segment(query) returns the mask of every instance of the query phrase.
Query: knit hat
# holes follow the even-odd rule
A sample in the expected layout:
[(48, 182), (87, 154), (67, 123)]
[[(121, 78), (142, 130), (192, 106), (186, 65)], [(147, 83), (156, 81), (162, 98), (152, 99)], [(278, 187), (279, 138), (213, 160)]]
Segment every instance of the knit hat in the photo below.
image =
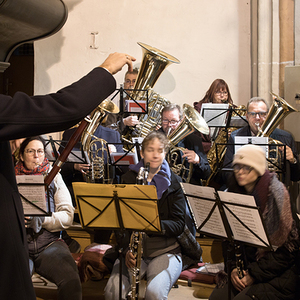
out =
[(232, 163), (233, 167), (236, 164), (241, 164), (253, 167), (259, 174), (261, 176), (264, 174), (267, 167), (266, 155), (262, 148), (259, 146), (251, 144), (247, 144), (239, 148), (234, 156), (234, 158)]

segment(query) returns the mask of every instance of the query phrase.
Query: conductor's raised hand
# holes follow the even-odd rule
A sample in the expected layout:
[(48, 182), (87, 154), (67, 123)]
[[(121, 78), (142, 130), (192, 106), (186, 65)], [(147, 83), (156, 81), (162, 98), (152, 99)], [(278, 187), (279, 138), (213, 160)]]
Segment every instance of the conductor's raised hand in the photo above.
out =
[(136, 60), (133, 56), (124, 53), (120, 53), (114, 52), (116, 53), (111, 53), (107, 58), (100, 66), (108, 70), (113, 75), (120, 71), (126, 63), (128, 66), (128, 71), (132, 72), (133, 70), (133, 66), (132, 62)]

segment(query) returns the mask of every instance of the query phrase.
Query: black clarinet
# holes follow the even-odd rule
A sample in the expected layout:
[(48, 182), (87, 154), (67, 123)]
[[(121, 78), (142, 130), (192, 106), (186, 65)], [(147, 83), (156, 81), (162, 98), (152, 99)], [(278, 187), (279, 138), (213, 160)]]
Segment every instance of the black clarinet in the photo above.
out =
[(236, 264), (237, 272), (239, 279), (242, 279), (244, 276), (243, 272), (244, 270), (244, 261), (243, 263), (241, 248), (239, 244), (235, 244), (235, 250)]
[[(132, 252), (136, 259), (136, 265), (131, 271), (132, 273), (131, 280), (132, 278), (131, 289), (126, 299), (135, 300), (143, 299), (143, 296), (145, 288), (141, 282), (141, 275), (140, 270), (141, 266), (141, 262), (143, 251), (142, 243), (143, 241), (143, 232), (133, 232), (131, 236), (131, 240), (129, 246)], [(151, 163), (147, 163), (145, 167), (140, 168), (135, 182), (139, 185), (143, 185), (147, 184), (147, 180), (149, 172), (150, 164)]]

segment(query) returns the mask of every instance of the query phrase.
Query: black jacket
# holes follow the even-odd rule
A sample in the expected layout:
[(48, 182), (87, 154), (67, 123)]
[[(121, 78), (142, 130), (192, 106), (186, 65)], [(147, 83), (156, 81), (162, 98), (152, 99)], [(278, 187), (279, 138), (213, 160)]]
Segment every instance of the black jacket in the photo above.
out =
[(36, 299), (30, 276), (23, 210), (17, 187), (9, 140), (64, 130), (76, 124), (86, 116), (104, 99), (114, 91), (116, 84), (112, 74), (101, 68), (96, 68), (77, 82), (53, 94), (30, 97), (24, 93), (18, 92), (12, 97), (0, 94), (0, 153), (1, 157), (0, 170), (0, 246), (0, 263), (1, 267), (0, 278), (0, 299), (32, 300)]
[[(185, 222), (185, 215), (186, 207), (184, 195), (180, 185), (179, 180), (175, 174), (171, 170), (171, 184), (167, 190), (163, 194), (161, 198), (158, 202), (158, 208), (163, 234), (166, 238), (171, 237), (176, 237), (182, 233), (184, 228)], [(128, 184), (135, 184), (136, 182), (137, 172), (131, 170), (122, 176), (123, 183)]]

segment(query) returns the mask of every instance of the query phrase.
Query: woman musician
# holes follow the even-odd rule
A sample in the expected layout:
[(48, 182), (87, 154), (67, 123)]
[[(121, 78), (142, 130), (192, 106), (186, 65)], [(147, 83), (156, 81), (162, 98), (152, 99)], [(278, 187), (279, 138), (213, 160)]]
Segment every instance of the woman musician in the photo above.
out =
[[(143, 242), (143, 256), (141, 264), (141, 273), (146, 272), (147, 284), (145, 295), (145, 299), (167, 299), (169, 292), (181, 273), (182, 269), (182, 258), (180, 246), (175, 238), (183, 232), (185, 223), (185, 199), (179, 182), (179, 178), (172, 172), (165, 158), (168, 148), (169, 141), (165, 134), (161, 132), (154, 131), (147, 135), (142, 143), (142, 149), (141, 153), (142, 159), (137, 165), (132, 166), (130, 171), (123, 175), (122, 179), (125, 184), (136, 184), (136, 179), (140, 168), (145, 166), (150, 163), (149, 173), (147, 179), (147, 184), (156, 186), (158, 202), (158, 209), (162, 227), (163, 234), (153, 234), (150, 236), (144, 233)], [(131, 291), (131, 278), (130, 271), (136, 264), (136, 260), (130, 250), (125, 251), (125, 260), (123, 268), (122, 284), (123, 288), (122, 293), (122, 299), (126, 299), (127, 294)], [(119, 265), (120, 261), (116, 260), (112, 272), (105, 289), (105, 299), (118, 299), (119, 291)]]
[[(257, 205), (260, 209), (267, 233), (271, 244), (277, 250), (271, 251), (240, 244), (241, 251), (238, 255), (243, 254), (239, 259), (238, 269), (235, 260), (236, 256), (232, 260), (234, 263), (231, 269), (231, 299), (237, 300), (252, 299), (279, 299), (283, 300), (288, 299), (299, 299), (299, 278), (297, 264), (299, 253), (299, 241), (298, 232), (295, 221), (293, 220), (289, 194), (283, 183), (278, 180), (275, 173), (271, 173), (266, 169), (267, 165), (264, 151), (258, 146), (249, 144), (239, 148), (234, 156), (233, 163), (233, 177), (229, 182), (228, 191), (254, 196)], [(218, 283), (218, 287), (215, 288), (210, 297), (209, 300), (227, 299), (228, 291), (228, 286), (224, 276)], [(225, 253), (226, 247), (225, 242), (223, 252)], [(226, 265), (227, 265), (226, 259), (228, 257), (224, 255)], [(244, 270), (241, 270), (241, 265), (244, 266)], [(240, 260), (240, 259), (244, 259), (242, 265)], [(238, 271), (242, 273), (240, 277)], [(217, 278), (221, 278), (219, 273)]]

